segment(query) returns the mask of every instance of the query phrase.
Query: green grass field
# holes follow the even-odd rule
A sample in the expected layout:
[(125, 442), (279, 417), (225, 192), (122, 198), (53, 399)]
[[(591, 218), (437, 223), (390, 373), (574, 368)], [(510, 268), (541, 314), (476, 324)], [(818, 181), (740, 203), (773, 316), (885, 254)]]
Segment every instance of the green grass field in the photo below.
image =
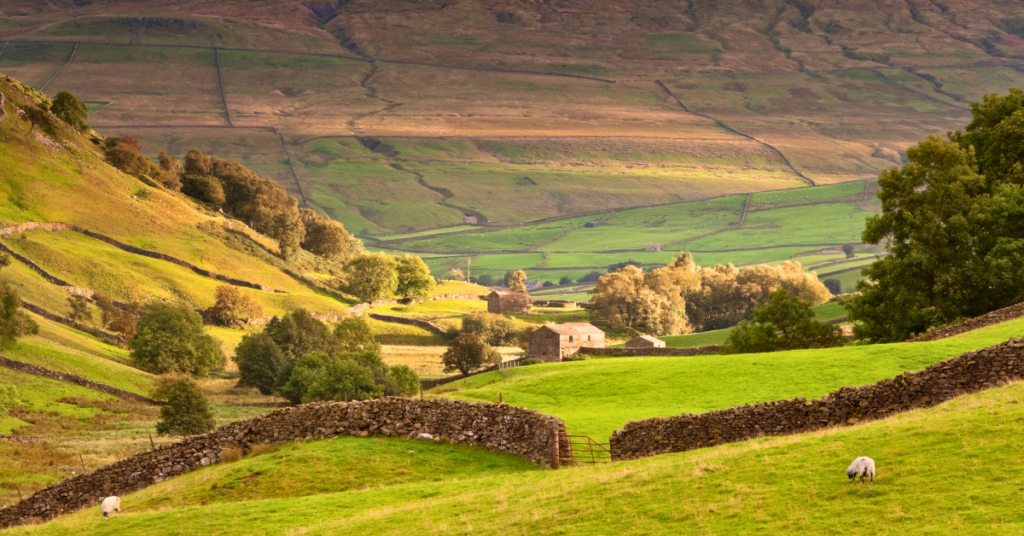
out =
[[(163, 509), (150, 506), (183, 498), (218, 496), (204, 475), (240, 475), (264, 462), (265, 455), (188, 475), (122, 498), (123, 515), (104, 521), (94, 507), (42, 526), (14, 528), (12, 534), (64, 534), (68, 533), (174, 535), (192, 533), (236, 535), (372, 533), (381, 534), (468, 534), (472, 533), (535, 534), (787, 534), (919, 535), (963, 532), (981, 535), (1018, 534), (1023, 528), (1019, 513), (1021, 470), (1019, 463), (1019, 421), (1024, 418), (1024, 385), (1019, 383), (863, 425), (751, 441), (609, 465), (552, 471), (531, 471), (340, 492), (293, 498), (254, 500)], [(843, 470), (854, 457), (867, 454), (875, 459), (879, 468), (874, 486), (847, 483)], [(326, 448), (323, 441), (278, 452), (313, 452)]]
[(917, 370), (939, 361), (1019, 335), (1024, 327), (1023, 318), (946, 339), (927, 343), (852, 346), (822, 350), (804, 350), (763, 354), (713, 355), (686, 357), (595, 358), (587, 361), (536, 365), (512, 369), (510, 379), (497, 372), (483, 374), (435, 388), (432, 393), (464, 400), (497, 401), (500, 392), (504, 401), (564, 418), (570, 433), (588, 434), (601, 442), (630, 420), (726, 408), (741, 404), (797, 397), (817, 398), (842, 386), (867, 384), (908, 371)]

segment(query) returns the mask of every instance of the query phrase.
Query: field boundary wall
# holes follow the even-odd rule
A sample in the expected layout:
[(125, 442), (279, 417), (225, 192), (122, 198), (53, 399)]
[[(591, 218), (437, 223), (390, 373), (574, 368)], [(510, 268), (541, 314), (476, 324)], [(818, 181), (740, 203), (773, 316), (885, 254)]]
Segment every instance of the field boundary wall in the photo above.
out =
[(21, 304), (23, 308), (47, 319), (70, 327), (96, 337), (104, 339), (113, 344), (120, 346), (126, 346), (126, 341), (122, 336), (107, 332), (98, 328), (93, 327), (74, 322), (67, 318), (58, 315), (22, 299)]
[(916, 338), (909, 342), (921, 342), (939, 340), (1011, 320), (1024, 316), (1024, 302), (993, 311), (984, 315), (921, 335)]
[(112, 495), (123, 495), (187, 472), (225, 460), (231, 451), (246, 453), (256, 444), (281, 444), (300, 440), (329, 438), (341, 435), (364, 437), (375, 435), (415, 438), (424, 433), (440, 439), (515, 455), (554, 469), (572, 459), (563, 421), (555, 417), (511, 405), (438, 399), (421, 400), (391, 397), (368, 401), (316, 403), (276, 410), (270, 414), (228, 424), (212, 432), (140, 453), (95, 470), (54, 484), (11, 506), (0, 509), (0, 528), (41, 522), (97, 504), (97, 498)]
[(802, 433), (832, 426), (847, 426), (915, 409), (931, 407), (959, 396), (1003, 385), (1024, 375), (1024, 338), (1015, 338), (986, 348), (969, 352), (932, 365), (920, 371), (906, 373), (869, 385), (841, 388), (817, 400), (808, 401), (802, 397), (765, 403), (750, 404), (701, 414), (685, 414), (673, 417), (644, 419), (627, 423), (623, 429), (615, 431), (610, 441), (613, 460), (627, 460), (667, 453), (685, 451), (760, 437)]
[(39, 366), (10, 359), (0, 355), (0, 366), (25, 373), (72, 384), (107, 393), (123, 399), (129, 399), (151, 405), (163, 405), (162, 402), (108, 385), (93, 381), (73, 374), (56, 371)]
[(720, 347), (719, 345), (709, 345), (709, 346), (689, 348), (581, 348), (579, 353), (591, 356), (608, 357), (651, 356), (694, 356), (712, 354), (718, 354)]

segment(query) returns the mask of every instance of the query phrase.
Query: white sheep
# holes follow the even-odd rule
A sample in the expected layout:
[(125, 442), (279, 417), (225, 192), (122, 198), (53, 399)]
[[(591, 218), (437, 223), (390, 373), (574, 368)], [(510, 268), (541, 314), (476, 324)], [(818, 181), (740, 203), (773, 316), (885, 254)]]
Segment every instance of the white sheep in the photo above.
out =
[(849, 466), (846, 471), (848, 477), (850, 482), (854, 482), (857, 476), (861, 476), (861, 483), (863, 483), (865, 477), (869, 477), (871, 485), (873, 485), (873, 477), (875, 476), (876, 468), (874, 460), (866, 456), (862, 456), (855, 459)]
[(121, 502), (119, 497), (114, 496), (110, 496), (105, 498), (101, 498), (101, 509), (104, 519), (108, 518), (111, 512), (116, 512), (120, 515), (120, 510)]

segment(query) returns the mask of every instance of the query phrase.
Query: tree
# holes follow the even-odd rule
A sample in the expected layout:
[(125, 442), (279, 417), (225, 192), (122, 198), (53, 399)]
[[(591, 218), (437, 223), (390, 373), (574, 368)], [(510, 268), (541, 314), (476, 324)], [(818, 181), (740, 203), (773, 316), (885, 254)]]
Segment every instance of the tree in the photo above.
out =
[(391, 367), (391, 374), (397, 387), (403, 395), (408, 397), (416, 394), (420, 387), (419, 377), (411, 368), (405, 365), (399, 365)]
[(91, 312), (89, 309), (89, 302), (84, 296), (78, 295), (72, 295), (67, 298), (67, 303), (69, 308), (68, 319), (70, 322), (75, 323), (86, 320), (91, 320), (92, 316)]
[(853, 258), (855, 254), (854, 246), (848, 244), (842, 245), (842, 250), (846, 258)]
[(137, 299), (133, 299), (127, 306), (124, 311), (110, 309), (111, 314), (109, 328), (112, 331), (121, 333), (128, 339), (134, 336), (137, 330), (137, 325), (142, 313), (143, 303)]
[(371, 352), (379, 355), (381, 349), (381, 345), (376, 339), (375, 335), (368, 321), (362, 316), (349, 317), (341, 321), (335, 328), (333, 333), (337, 340), (339, 350), (343, 352)]
[(332, 354), (339, 352), (339, 344), (337, 338), (327, 325), (303, 309), (296, 309), (282, 317), (275, 317), (270, 320), (263, 331), (270, 336), (281, 351), (285, 354), (289, 361), (293, 361), (304, 354), (312, 352), (321, 352)]
[(571, 279), (567, 276), (563, 276), (559, 281), (559, 285), (569, 285), (573, 283), (573, 280)]
[(355, 258), (344, 267), (343, 276), (346, 291), (362, 300), (367, 301), (388, 298), (394, 294), (398, 287), (397, 261), (393, 257), (385, 253), (367, 253)]
[(315, 254), (338, 262), (345, 263), (363, 253), (363, 247), (361, 242), (346, 231), (342, 224), (320, 215), (309, 209), (301, 208), (299, 212), (302, 223), (305, 229), (305, 234), (301, 244), (302, 248)]
[(617, 271), (601, 277), (592, 291), (591, 310), (596, 317), (607, 322), (614, 328), (637, 329), (653, 335), (677, 334), (687, 330), (688, 325), (684, 310), (685, 306), (677, 285), (672, 281), (670, 272), (662, 270), (644, 274), (640, 268), (632, 265), (628, 265)]
[(160, 408), (161, 418), (156, 425), (157, 433), (161, 435), (173, 435), (184, 436), (200, 434), (211, 431), (215, 425), (214, 417), (206, 399), (196, 383), (189, 377), (161, 379), (161, 384), (158, 388), (155, 397), (165, 399), (168, 403)]
[(485, 342), (477, 335), (470, 333), (464, 333), (449, 342), (448, 347), (442, 356), (443, 370), (447, 373), (457, 370), (465, 375), (474, 370), (486, 366), (500, 363), (502, 359), (500, 353)]
[(545, 280), (547, 281), (544, 281), (542, 286), (545, 288), (555, 286), (555, 285), (553, 282), (549, 281)]
[(173, 191), (178, 191), (183, 187), (179, 177), (183, 174), (183, 166), (178, 159), (162, 151), (158, 156), (159, 165), (161, 172), (153, 177), (165, 187)]
[(842, 293), (842, 285), (840, 280), (832, 278), (828, 278), (830, 279), (826, 279), (822, 282), (832, 295), (838, 295)]
[(485, 274), (478, 277), (476, 281), (477, 284), (483, 286), (487, 287), (494, 286), (495, 282), (494, 277), (488, 274)]
[(239, 326), (245, 323), (251, 323), (254, 319), (263, 318), (265, 314), (263, 307), (256, 299), (252, 293), (243, 291), (238, 287), (231, 285), (223, 285), (216, 288), (215, 293), (215, 305), (208, 310), (207, 314), (212, 322), (217, 325), (230, 327)]
[(105, 328), (121, 315), (121, 310), (116, 304), (112, 296), (103, 292), (97, 291), (94, 294), (93, 299), (99, 310), (101, 315), (101, 327)]
[(134, 335), (129, 342), (132, 352), (132, 358), (138, 368), (157, 374), (180, 373), (201, 376), (208, 375), (211, 371), (224, 369), (225, 359), (218, 342), (203, 331), (202, 317), (187, 306), (162, 303), (151, 303), (144, 307)]
[(517, 334), (519, 330), (517, 323), (501, 315), (484, 312), (468, 314), (463, 320), (462, 329), (464, 333), (470, 333), (479, 337), (488, 344), (495, 346), (510, 346), (515, 344)]
[(838, 326), (823, 324), (814, 319), (814, 313), (809, 302), (791, 295), (784, 289), (780, 288), (772, 292), (766, 302), (755, 307), (751, 322), (742, 321), (733, 331), (721, 350), (722, 354), (767, 352), (808, 348), (823, 348), (845, 345), (846, 340)]
[(527, 292), (526, 286), (527, 274), (522, 270), (517, 270), (508, 278), (508, 287), (511, 292)]
[(416, 298), (422, 299), (428, 297), (436, 284), (429, 269), (420, 257), (411, 255), (404, 255), (397, 259), (397, 271), (398, 283), (396, 291), (397, 295), (407, 299)]
[(71, 93), (66, 91), (59, 91), (53, 100), (50, 111), (57, 117), (73, 127), (80, 132), (86, 132), (91, 128), (87, 121), (89, 114), (88, 106)]
[(207, 175), (186, 174), (181, 177), (180, 182), (181, 184), (180, 191), (185, 194), (191, 197), (218, 207), (224, 206), (226, 202), (226, 198), (223, 186), (218, 178)]
[(578, 283), (596, 282), (602, 275), (599, 271), (591, 271), (586, 274), (579, 279)]
[(286, 367), (288, 359), (275, 343), (273, 339), (265, 331), (255, 334), (249, 334), (244, 336), (236, 348), (233, 359), (237, 364), (239, 371), (238, 387), (255, 387), (264, 395), (270, 395), (274, 393), (281, 382), (280, 377), (282, 370)]
[(294, 258), (300, 248), (305, 235), (305, 230), (296, 214), (286, 211), (282, 211), (275, 215), (270, 226), (262, 226), (262, 231), (278, 241), (281, 257), (286, 260)]
[(4, 278), (0, 278), (0, 347), (12, 344), (21, 337), (38, 333), (40, 326), (21, 310), (21, 301), (20, 296), (13, 284)]
[(322, 352), (311, 352), (300, 357), (296, 362), (289, 379), (282, 389), (282, 395), (296, 403), (304, 403), (327, 400), (362, 400), (380, 397), (383, 393), (383, 388), (374, 381), (373, 372), (368, 368), (362, 366), (346, 354), (334, 357)]

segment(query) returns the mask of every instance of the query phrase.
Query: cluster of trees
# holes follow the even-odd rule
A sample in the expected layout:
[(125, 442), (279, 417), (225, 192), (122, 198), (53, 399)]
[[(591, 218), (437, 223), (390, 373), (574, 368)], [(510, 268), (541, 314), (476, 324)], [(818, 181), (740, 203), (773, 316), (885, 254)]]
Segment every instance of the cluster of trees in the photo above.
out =
[(767, 302), (756, 305), (750, 321), (741, 321), (721, 348), (723, 354), (768, 352), (809, 348), (824, 348), (844, 345), (846, 341), (839, 326), (824, 324), (815, 320), (810, 302), (790, 294), (782, 287), (770, 293)]
[(276, 182), (263, 178), (236, 161), (218, 158), (197, 150), (191, 150), (186, 155), (183, 162), (163, 152), (159, 156), (159, 165), (141, 154), (141, 144), (132, 136), (106, 138), (104, 146), (106, 162), (123, 171), (151, 184), (158, 183), (169, 190), (178, 191), (215, 206), (248, 223), (253, 229), (277, 240), (283, 257), (287, 259), (293, 257), (300, 248), (343, 264), (363, 252), (362, 243), (344, 229), (342, 224), (308, 209), (299, 209), (297, 199), (291, 196)]
[(653, 335), (666, 335), (730, 327), (749, 317), (756, 305), (766, 300), (771, 291), (780, 288), (815, 305), (825, 303), (831, 296), (827, 288), (812, 274), (805, 273), (799, 263), (786, 262), (778, 266), (759, 265), (740, 270), (731, 264), (708, 267), (698, 267), (688, 253), (682, 252), (666, 266), (646, 272), (634, 265), (628, 265), (599, 279), (592, 293), (591, 305), (593, 314), (615, 328), (635, 329)]
[(324, 323), (314, 318), (305, 310), (296, 310), (280, 318), (274, 317), (261, 332), (244, 336), (236, 350), (235, 361), (238, 365), (240, 375), (239, 386), (256, 387), (263, 395), (279, 394), (297, 403), (325, 400), (360, 400), (385, 396), (411, 396), (419, 389), (417, 374), (407, 366), (387, 366), (380, 357), (380, 347), (366, 321), (361, 317), (351, 317), (339, 323), (333, 331)]
[(525, 350), (528, 349), (530, 335), (536, 330), (537, 326), (514, 321), (501, 315), (481, 312), (468, 315), (463, 320), (461, 334), (450, 341), (448, 349), (442, 356), (442, 361), (445, 367), (444, 372), (458, 371), (465, 375), (476, 369), (500, 363), (502, 358), (495, 346), (517, 346)]
[(345, 265), (342, 273), (341, 284), (345, 291), (365, 301), (389, 298), (395, 296), (407, 299), (428, 297), (435, 285), (435, 281), (426, 265), (420, 257), (411, 255), (398, 257), (382, 253), (365, 253), (353, 259)]
[(885, 244), (890, 253), (863, 271), (871, 282), (858, 284), (860, 294), (846, 303), (852, 320), (858, 321), (856, 334), (876, 342), (898, 341), (931, 328), (1024, 301), (1024, 279), (1020, 268), (1024, 263), (1024, 151), (1024, 91), (1012, 88), (1007, 96), (991, 95), (971, 105), (973, 119), (963, 131), (950, 132), (946, 137), (931, 136), (907, 150), (908, 164), (882, 172), (879, 178), (882, 212), (868, 220), (862, 239), (866, 243)]
[(219, 342), (204, 331), (202, 316), (187, 305), (157, 302), (152, 302), (143, 306), (133, 335), (129, 340), (132, 359), (138, 368), (156, 374), (186, 374), (194, 376), (205, 376), (214, 371), (223, 370), (226, 360)]

